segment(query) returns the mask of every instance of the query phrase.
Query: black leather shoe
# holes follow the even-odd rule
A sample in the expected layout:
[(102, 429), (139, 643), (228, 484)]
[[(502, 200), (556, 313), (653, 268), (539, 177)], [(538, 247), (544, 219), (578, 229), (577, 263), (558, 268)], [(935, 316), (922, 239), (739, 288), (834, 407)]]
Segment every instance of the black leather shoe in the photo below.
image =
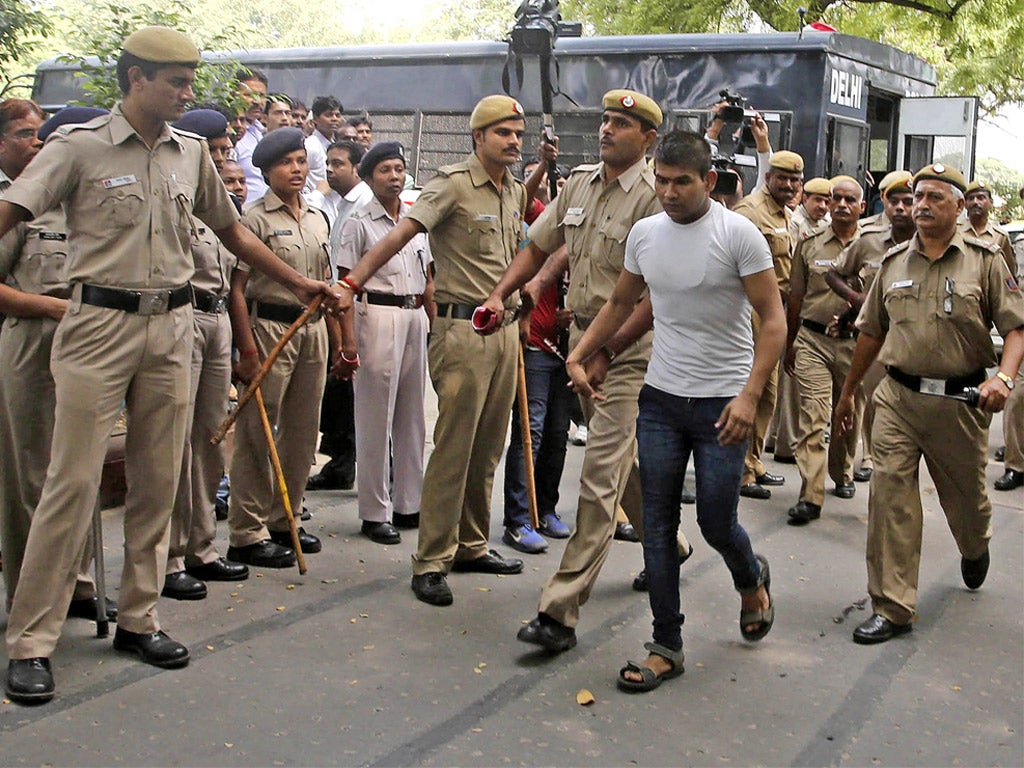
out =
[(863, 467), (853, 472), (853, 480), (856, 482), (869, 482), (873, 473), (873, 469), (870, 467)]
[(249, 570), (244, 564), (228, 561), (223, 557), (219, 557), (208, 563), (186, 567), (186, 572), (199, 579), (207, 581), (218, 581), (229, 582), (246, 580), (249, 576)]
[(539, 615), (520, 629), (517, 634), (517, 640), (540, 646), (551, 652), (563, 652), (576, 646), (577, 642), (575, 630), (547, 617), (543, 620)]
[(1005, 461), (1005, 453), (1006, 449), (1004, 445), (995, 451), (994, 457), (997, 462), (1001, 462)]
[(853, 482), (842, 484), (837, 484), (833, 492), (836, 497), (843, 499), (849, 499), (853, 498), (856, 492), (856, 488)]
[(632, 543), (638, 543), (640, 538), (632, 524), (628, 522), (621, 522), (616, 524), (614, 535), (614, 540), (624, 541)]
[(756, 477), (756, 484), (763, 486), (781, 486), (785, 484), (785, 479), (782, 475), (777, 475), (766, 472)]
[(972, 560), (961, 558), (961, 569), (963, 580), (968, 589), (975, 590), (982, 586), (986, 578), (990, 563), (990, 555), (988, 549), (979, 557)]
[(24, 704), (41, 704), (49, 701), (54, 697), (55, 686), (48, 657), (35, 658), (13, 660), (9, 661), (6, 685), (6, 695), (13, 701)]
[(820, 505), (805, 501), (799, 501), (796, 506), (788, 510), (788, 525), (799, 526), (805, 525), (812, 521), (820, 518), (821, 510)]
[(632, 590), (640, 592), (649, 592), (649, 584), (646, 569), (642, 569), (637, 575), (632, 582)]
[[(67, 613), (68, 618), (78, 618), (95, 621), (97, 617), (97, 610), (99, 601), (98, 597), (92, 597), (90, 598), (74, 599), (70, 602)], [(106, 613), (108, 621), (116, 621), (118, 613), (116, 602), (108, 597), (106, 600)]]
[(188, 664), (190, 656), (187, 647), (171, 638), (163, 630), (152, 633), (133, 633), (118, 627), (115, 633), (113, 644), (115, 650), (137, 654), (143, 662), (162, 668), (175, 668), (182, 667)]
[(396, 528), (403, 529), (415, 529), (419, 527), (420, 517), (420, 513), (415, 513), (407, 514), (393, 513), (393, 524)]
[(296, 556), (294, 551), (289, 547), (282, 546), (268, 539), (247, 546), (237, 547), (229, 547), (227, 554), (228, 559), (255, 567), (272, 568), (288, 568), (296, 565)]
[(420, 601), (437, 606), (447, 606), (453, 604), (453, 595), (447, 583), (445, 574), (440, 572), (431, 572), (412, 576), (411, 587), (416, 596)]
[(762, 500), (766, 500), (771, 498), (771, 491), (767, 488), (761, 486), (756, 483), (750, 483), (740, 486), (740, 496), (747, 498)]
[(696, 496), (693, 490), (684, 485), (681, 494), (681, 503), (685, 505), (691, 505), (696, 504)]
[(205, 583), (185, 571), (166, 574), (163, 588), (161, 592), (161, 596), (179, 600), (201, 600), (207, 598), (207, 588)]
[(780, 464), (795, 465), (797, 462), (795, 456), (775, 454), (773, 456), (773, 461)]
[(854, 642), (860, 644), (875, 644), (885, 642), (898, 635), (909, 633), (912, 629), (912, 624), (895, 624), (888, 619), (878, 614), (873, 615), (856, 628), (853, 634)]
[(1004, 475), (995, 481), (994, 488), (1000, 491), (1009, 491), (1024, 486), (1024, 472), (1013, 470), (1007, 470)]
[(397, 529), (390, 523), (386, 522), (379, 522), (363, 521), (361, 527), (361, 533), (369, 538), (373, 542), (386, 545), (393, 545), (401, 542), (401, 535)]
[(326, 475), (322, 472), (307, 479), (305, 491), (350, 490), (354, 484), (354, 477), (341, 477), (330, 474)]
[[(320, 552), (323, 547), (319, 538), (306, 532), (301, 525), (298, 529), (298, 537), (301, 549), (304, 554), (312, 554)], [(291, 548), (292, 546), (292, 539), (290, 531), (270, 531), (270, 537), (273, 542), (281, 546)]]
[(452, 570), (458, 572), (475, 572), (493, 574), (518, 574), (523, 570), (524, 562), (519, 558), (505, 558), (494, 550), (490, 550), (482, 556), (471, 560), (455, 561), (452, 566)]

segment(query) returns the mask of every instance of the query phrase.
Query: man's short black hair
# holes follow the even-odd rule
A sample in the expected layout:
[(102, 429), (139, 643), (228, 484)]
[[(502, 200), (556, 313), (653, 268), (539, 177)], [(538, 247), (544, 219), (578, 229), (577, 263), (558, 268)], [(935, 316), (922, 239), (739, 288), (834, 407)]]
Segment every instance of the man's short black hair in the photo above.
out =
[(330, 153), (333, 149), (340, 149), (345, 151), (348, 155), (350, 164), (358, 166), (365, 153), (364, 147), (360, 144), (347, 138), (346, 140), (336, 141), (330, 144), (326, 149), (326, 153)]
[(269, 87), (269, 82), (266, 74), (257, 69), (246, 67), (242, 67), (236, 71), (234, 78), (238, 82), (257, 80), (265, 86)]
[(690, 169), (698, 172), (702, 179), (706, 177), (712, 166), (712, 157), (710, 147), (705, 139), (697, 133), (675, 130), (665, 135), (658, 144), (654, 153), (655, 163), (671, 166)]
[(296, 98), (292, 98), (292, 106), (293, 110), (300, 110), (308, 112), (308, 108), (302, 100)]
[(316, 96), (312, 102), (311, 113), (315, 119), (325, 112), (334, 110), (343, 111), (342, 105), (336, 97), (332, 96)]
[(350, 118), (346, 121), (348, 125), (355, 127), (364, 124), (372, 129), (373, 125), (368, 115), (364, 114), (356, 116)]
[(272, 103), (283, 103), (289, 106), (290, 108), (294, 106), (294, 102), (289, 95), (282, 93), (268, 94), (266, 102), (268, 106)]
[(155, 79), (157, 72), (161, 69), (173, 66), (187, 66), (194, 70), (196, 65), (190, 64), (182, 64), (153, 62), (146, 60), (127, 52), (122, 52), (117, 60), (116, 71), (119, 88), (123, 94), (128, 94), (130, 87), (128, 71), (132, 66), (138, 66), (147, 80), (151, 81)]

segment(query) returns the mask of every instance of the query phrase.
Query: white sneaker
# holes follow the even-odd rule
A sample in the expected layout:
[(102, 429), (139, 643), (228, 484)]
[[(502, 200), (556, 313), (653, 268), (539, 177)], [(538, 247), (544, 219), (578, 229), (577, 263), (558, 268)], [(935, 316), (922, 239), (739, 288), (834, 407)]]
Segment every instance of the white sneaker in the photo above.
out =
[(582, 446), (586, 445), (588, 436), (588, 428), (584, 425), (579, 425), (570, 441), (573, 445)]

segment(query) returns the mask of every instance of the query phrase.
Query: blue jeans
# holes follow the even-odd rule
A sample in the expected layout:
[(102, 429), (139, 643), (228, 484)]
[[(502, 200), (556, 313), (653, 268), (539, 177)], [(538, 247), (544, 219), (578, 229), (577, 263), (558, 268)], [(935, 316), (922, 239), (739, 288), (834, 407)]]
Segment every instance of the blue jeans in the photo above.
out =
[(685, 620), (680, 608), (679, 579), (679, 552), (676, 538), (680, 520), (680, 498), (687, 464), (692, 453), (695, 467), (697, 520), (704, 539), (723, 556), (737, 589), (754, 589), (760, 574), (760, 565), (753, 553), (748, 536), (737, 520), (739, 490), (746, 452), (746, 443), (722, 447), (717, 441), (718, 430), (714, 425), (730, 398), (697, 398), (677, 397), (645, 384), (640, 393), (637, 427), (639, 466), (643, 497), (644, 557), (649, 584), (649, 598), (653, 615), (654, 641), (673, 650), (682, 649), (681, 628)]
[[(549, 352), (524, 348), (524, 357), (537, 502), (539, 516), (554, 512), (559, 499), (559, 486), (565, 462), (570, 402), (576, 397), (568, 387), (568, 378), (563, 361)], [(518, 404), (513, 408), (510, 444), (506, 456), (504, 490), (505, 507), (504, 526), (530, 524), (525, 476), (520, 418)]]

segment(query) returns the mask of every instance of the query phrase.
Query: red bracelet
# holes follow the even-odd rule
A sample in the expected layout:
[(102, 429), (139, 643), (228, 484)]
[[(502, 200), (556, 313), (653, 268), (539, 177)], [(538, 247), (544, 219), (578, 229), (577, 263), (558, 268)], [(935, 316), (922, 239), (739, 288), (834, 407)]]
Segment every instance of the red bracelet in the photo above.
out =
[(252, 349), (250, 350), (240, 350), (239, 352), (240, 356), (247, 356), (258, 355), (258, 349)]
[(339, 282), (343, 284), (349, 288), (358, 296), (361, 292), (361, 288), (352, 280), (347, 276), (340, 278)]

